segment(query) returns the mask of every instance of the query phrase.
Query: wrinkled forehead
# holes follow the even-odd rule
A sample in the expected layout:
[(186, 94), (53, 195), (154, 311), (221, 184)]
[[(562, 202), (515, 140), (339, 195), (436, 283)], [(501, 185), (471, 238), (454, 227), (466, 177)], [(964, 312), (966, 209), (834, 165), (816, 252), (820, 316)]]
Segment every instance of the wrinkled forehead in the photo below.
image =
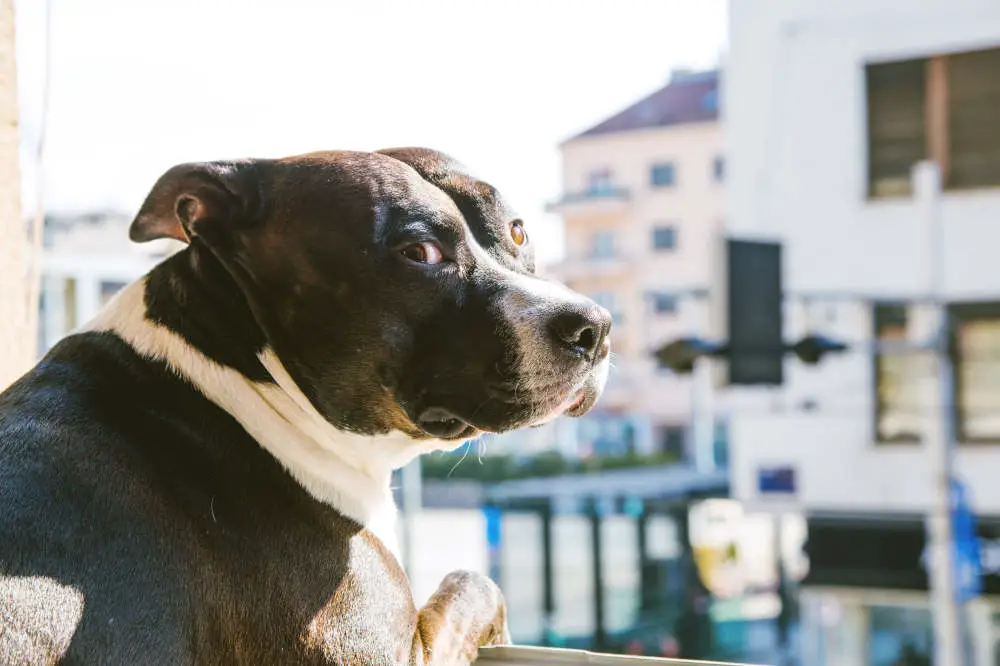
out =
[(351, 218), (370, 219), (374, 215), (377, 222), (389, 212), (409, 211), (415, 214), (452, 221), (461, 221), (462, 215), (454, 200), (408, 165), (386, 156), (372, 153), (339, 151), (312, 153), (282, 160), (282, 174), (277, 188), (282, 207), (298, 213), (324, 211), (332, 207)]

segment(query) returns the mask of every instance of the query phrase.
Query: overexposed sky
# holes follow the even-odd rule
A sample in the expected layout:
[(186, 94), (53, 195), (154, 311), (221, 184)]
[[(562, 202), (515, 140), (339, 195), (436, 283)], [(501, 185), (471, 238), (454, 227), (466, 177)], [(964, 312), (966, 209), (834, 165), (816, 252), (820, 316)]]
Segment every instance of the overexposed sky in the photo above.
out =
[[(424, 145), (449, 152), (502, 190), (527, 221), (543, 260), (559, 252), (558, 220), (544, 213), (544, 204), (559, 194), (558, 142), (600, 120), (664, 84), (673, 67), (714, 67), (725, 45), (726, 0), (51, 0), (53, 57), (46, 165), (46, 208), (51, 211), (111, 207), (134, 211), (158, 175), (177, 162), (251, 156), (274, 157), (322, 149), (375, 149), (399, 145)], [(33, 153), (38, 134), (44, 57), (44, 0), (16, 0), (22, 119), (22, 155), (26, 214), (34, 209), (35, 163)]]

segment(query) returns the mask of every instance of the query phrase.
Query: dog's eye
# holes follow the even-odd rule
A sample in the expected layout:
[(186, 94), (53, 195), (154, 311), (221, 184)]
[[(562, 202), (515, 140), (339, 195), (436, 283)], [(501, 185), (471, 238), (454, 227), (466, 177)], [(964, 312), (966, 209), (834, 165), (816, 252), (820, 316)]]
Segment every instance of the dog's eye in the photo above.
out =
[(519, 220), (512, 223), (510, 233), (515, 244), (519, 246), (523, 245), (527, 239), (526, 233), (523, 227), (523, 223)]
[(409, 245), (401, 250), (401, 254), (407, 259), (416, 263), (427, 264), (432, 265), (440, 263), (443, 259), (443, 254), (439, 247), (432, 243), (425, 242)]

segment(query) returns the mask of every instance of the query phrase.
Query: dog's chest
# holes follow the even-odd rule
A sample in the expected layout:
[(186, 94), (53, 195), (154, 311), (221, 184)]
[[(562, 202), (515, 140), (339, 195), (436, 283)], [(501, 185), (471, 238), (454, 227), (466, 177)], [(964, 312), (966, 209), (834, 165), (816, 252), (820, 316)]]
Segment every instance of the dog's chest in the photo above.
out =
[(239, 569), (228, 576), (227, 589), (205, 590), (216, 598), (199, 605), (199, 614), (204, 614), (194, 641), (205, 663), (298, 663), (408, 663), (416, 624), (416, 613), (407, 580), (392, 555), (371, 534), (361, 530), (344, 541), (330, 540), (325, 558), (314, 554), (300, 556), (296, 561), (264, 563), (256, 575), (244, 575)]

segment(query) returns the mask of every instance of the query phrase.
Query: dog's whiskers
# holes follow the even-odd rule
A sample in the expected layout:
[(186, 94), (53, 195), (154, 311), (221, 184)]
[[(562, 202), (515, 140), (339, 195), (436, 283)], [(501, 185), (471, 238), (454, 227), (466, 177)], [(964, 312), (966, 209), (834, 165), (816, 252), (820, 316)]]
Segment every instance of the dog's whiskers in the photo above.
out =
[(465, 445), (465, 449), (462, 455), (452, 468), (450, 470), (446, 478), (451, 478), (451, 477), (459, 465), (464, 461), (467, 456), (473, 440), (468, 440)]

